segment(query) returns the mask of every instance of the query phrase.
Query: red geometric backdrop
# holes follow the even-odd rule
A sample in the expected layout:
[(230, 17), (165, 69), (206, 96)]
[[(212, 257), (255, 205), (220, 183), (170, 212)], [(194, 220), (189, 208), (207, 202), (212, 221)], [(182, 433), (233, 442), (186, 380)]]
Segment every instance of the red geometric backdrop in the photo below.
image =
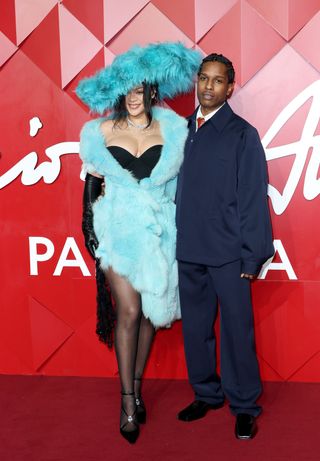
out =
[[(197, 47), (205, 54), (221, 52), (234, 61), (238, 86), (230, 102), (233, 108), (257, 127), (263, 141), (269, 166), (270, 198), (276, 253), (275, 258), (261, 273), (253, 288), (257, 349), (263, 380), (320, 382), (320, 226), (319, 207), (320, 181), (318, 177), (320, 153), (319, 121), (320, 113), (320, 0), (81, 0), (0, 0), (0, 95), (1, 107), (0, 172), (1, 250), (0, 373), (20, 374), (112, 376), (117, 374), (115, 357), (95, 336), (95, 299), (94, 266), (84, 247), (81, 232), (81, 203), (83, 184), (80, 178), (80, 162), (77, 155), (80, 128), (91, 116), (75, 96), (74, 90), (79, 80), (112, 61), (113, 57), (133, 45), (165, 40), (180, 40), (190, 47)], [(172, 329), (158, 332), (147, 371), (148, 377), (185, 378), (186, 374), (180, 321)], [(182, 115), (190, 114), (195, 106), (195, 93), (166, 103)]]

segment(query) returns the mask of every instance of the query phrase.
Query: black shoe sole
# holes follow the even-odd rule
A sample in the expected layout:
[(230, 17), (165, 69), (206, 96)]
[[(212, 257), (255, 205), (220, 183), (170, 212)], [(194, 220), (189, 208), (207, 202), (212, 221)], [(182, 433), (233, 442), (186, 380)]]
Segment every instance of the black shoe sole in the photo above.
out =
[(256, 435), (258, 431), (257, 427), (254, 427), (250, 435), (239, 435), (237, 431), (237, 429), (235, 429), (235, 435), (238, 440), (249, 440), (253, 439)]
[(180, 417), (178, 413), (177, 418), (179, 421), (188, 422), (197, 421), (195, 420), (201, 419), (206, 416), (207, 412), (211, 410), (217, 410), (223, 407), (224, 406), (224, 402), (223, 402), (219, 404), (214, 404), (208, 405), (208, 406), (203, 412), (203, 414), (198, 415), (200, 416), (192, 417)]

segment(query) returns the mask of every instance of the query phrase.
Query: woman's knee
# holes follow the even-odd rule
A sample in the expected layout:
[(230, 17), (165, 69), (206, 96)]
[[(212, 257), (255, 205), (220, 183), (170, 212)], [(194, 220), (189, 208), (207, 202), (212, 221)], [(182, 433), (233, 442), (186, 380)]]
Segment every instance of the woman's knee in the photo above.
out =
[(124, 325), (128, 327), (129, 327), (134, 324), (135, 324), (140, 320), (141, 316), (141, 310), (140, 305), (138, 305), (134, 303), (135, 304), (130, 304), (119, 306), (118, 307), (118, 322), (120, 322)]

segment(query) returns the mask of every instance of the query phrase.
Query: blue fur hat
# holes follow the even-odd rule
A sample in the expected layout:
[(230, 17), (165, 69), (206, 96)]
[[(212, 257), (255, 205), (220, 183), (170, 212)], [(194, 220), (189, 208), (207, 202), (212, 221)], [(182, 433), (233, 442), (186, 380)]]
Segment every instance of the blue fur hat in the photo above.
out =
[(81, 80), (76, 89), (77, 96), (94, 112), (102, 114), (107, 110), (113, 108), (121, 95), (125, 95), (133, 88), (143, 82), (151, 84), (158, 84), (158, 99), (172, 98), (178, 94), (187, 92), (192, 88), (194, 76), (198, 70), (202, 59), (200, 52), (188, 48), (179, 42), (152, 43), (145, 47), (135, 46), (124, 53), (115, 57), (111, 65), (97, 72), (94, 76)]

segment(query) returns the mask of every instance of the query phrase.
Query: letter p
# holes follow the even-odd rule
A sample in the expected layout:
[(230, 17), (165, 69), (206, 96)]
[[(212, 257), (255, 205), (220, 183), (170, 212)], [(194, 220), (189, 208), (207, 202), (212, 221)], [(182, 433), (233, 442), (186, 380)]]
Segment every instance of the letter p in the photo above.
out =
[[(38, 262), (41, 262), (49, 260), (53, 256), (54, 252), (54, 246), (51, 240), (47, 238), (43, 237), (29, 237), (29, 248), (30, 270), (30, 275), (38, 275)], [(38, 253), (38, 245), (43, 245), (46, 247), (46, 251), (43, 253)]]

